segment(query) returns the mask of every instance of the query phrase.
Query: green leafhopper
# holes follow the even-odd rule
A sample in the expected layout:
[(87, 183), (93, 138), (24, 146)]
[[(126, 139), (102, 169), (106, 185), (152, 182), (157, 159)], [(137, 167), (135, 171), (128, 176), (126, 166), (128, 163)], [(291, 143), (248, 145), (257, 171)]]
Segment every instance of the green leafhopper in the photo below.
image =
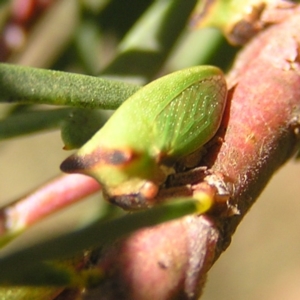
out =
[(220, 124), (226, 103), (227, 91), (226, 81), (221, 70), (212, 66), (196, 66), (166, 75), (150, 83), (139, 90), (124, 102), (101, 129), (75, 154), (66, 159), (61, 165), (61, 169), (68, 173), (82, 173), (92, 176), (102, 184), (104, 195), (110, 201), (126, 209), (136, 209), (150, 206), (155, 203), (155, 197), (169, 175), (174, 172), (174, 166), (178, 161), (199, 149), (214, 136)]

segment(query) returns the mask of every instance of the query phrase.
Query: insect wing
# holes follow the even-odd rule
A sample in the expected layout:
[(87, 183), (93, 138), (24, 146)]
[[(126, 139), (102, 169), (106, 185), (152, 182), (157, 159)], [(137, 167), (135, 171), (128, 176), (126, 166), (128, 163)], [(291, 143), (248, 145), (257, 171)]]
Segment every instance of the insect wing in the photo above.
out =
[(165, 105), (157, 115), (154, 123), (153, 130), (155, 138), (155, 143), (158, 149), (167, 156), (171, 156), (178, 157), (190, 154), (199, 148), (211, 139), (216, 132), (220, 124), (226, 102), (227, 89), (224, 77), (220, 73), (203, 78), (187, 87), (171, 101)]

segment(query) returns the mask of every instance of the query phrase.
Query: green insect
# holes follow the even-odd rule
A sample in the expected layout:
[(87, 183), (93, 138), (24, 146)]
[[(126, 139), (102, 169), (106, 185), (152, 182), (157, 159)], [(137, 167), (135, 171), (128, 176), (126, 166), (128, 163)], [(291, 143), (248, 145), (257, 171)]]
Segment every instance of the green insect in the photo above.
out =
[(104, 195), (109, 201), (129, 210), (147, 207), (155, 204), (155, 198), (169, 175), (174, 173), (174, 166), (177, 162), (198, 150), (214, 136), (220, 124), (225, 106), (227, 94), (226, 82), (222, 70), (211, 66), (197, 66), (172, 73), (156, 80), (143, 87), (123, 103), (101, 129), (80, 149), (62, 163), (61, 168), (66, 173), (82, 173), (92, 176), (102, 184)]

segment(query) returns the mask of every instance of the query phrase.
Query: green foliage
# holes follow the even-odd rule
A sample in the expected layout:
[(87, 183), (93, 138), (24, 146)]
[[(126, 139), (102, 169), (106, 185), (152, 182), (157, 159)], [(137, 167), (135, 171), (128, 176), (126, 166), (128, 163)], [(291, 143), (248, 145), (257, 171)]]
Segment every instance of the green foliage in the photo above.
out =
[[(92, 221), (88, 224), (70, 233), (16, 250), (1, 256), (0, 261), (0, 284), (22, 285), (73, 285), (78, 277), (74, 272), (74, 266), (72, 271), (72, 265), (70, 261), (66, 270), (61, 266), (57, 266), (57, 263), (48, 263), (52, 260), (66, 258), (76, 255), (85, 249), (110, 243), (123, 236), (127, 235), (140, 228), (151, 226), (193, 213), (201, 213), (207, 210), (207, 204), (203, 205), (196, 200), (189, 198), (178, 198), (177, 201), (158, 206), (150, 210), (143, 211), (133, 214), (129, 214), (116, 218), (113, 211), (109, 210), (103, 215)], [(13, 266), (17, 266), (18, 272), (16, 270)]]

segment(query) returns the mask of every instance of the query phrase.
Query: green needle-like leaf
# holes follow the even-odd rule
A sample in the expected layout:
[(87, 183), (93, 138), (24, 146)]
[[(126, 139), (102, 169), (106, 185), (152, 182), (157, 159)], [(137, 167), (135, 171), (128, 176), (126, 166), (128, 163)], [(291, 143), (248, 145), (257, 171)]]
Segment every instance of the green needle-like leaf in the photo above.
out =
[[(33, 268), (46, 268), (43, 261), (47, 261), (72, 256), (85, 249), (98, 245), (110, 243), (118, 238), (131, 233), (141, 228), (148, 226), (153, 226), (163, 222), (178, 218), (191, 213), (199, 213), (199, 202), (191, 198), (183, 198), (178, 201), (157, 206), (151, 209), (132, 214), (125, 215), (116, 219), (104, 221), (101, 219), (77, 231), (60, 236), (54, 239), (43, 242), (15, 252), (11, 252), (5, 255), (0, 258), (0, 283), (12, 284), (21, 284), (20, 277), (24, 278), (23, 279), (22, 285), (32, 284), (33, 280), (32, 275), (41, 276), (38, 272), (31, 273)], [(45, 280), (44, 285), (52, 284)], [(16, 276), (16, 267), (19, 273)], [(31, 275), (26, 279), (29, 272)], [(47, 269), (50, 273), (53, 271)]]
[(61, 109), (45, 110), (28, 110), (12, 114), (0, 121), (0, 140), (6, 139), (22, 135), (31, 133), (42, 130), (57, 128), (61, 123), (63, 119), (67, 117), (71, 110), (72, 109), (66, 108)]
[(127, 83), (95, 77), (63, 72), (46, 70), (6, 64), (0, 64), (0, 87), (1, 93), (0, 98), (0, 102), (17, 103), (22, 104), (26, 103), (35, 104), (63, 105), (86, 108), (116, 109), (121, 103), (139, 89), (139, 86), (133, 85)]

